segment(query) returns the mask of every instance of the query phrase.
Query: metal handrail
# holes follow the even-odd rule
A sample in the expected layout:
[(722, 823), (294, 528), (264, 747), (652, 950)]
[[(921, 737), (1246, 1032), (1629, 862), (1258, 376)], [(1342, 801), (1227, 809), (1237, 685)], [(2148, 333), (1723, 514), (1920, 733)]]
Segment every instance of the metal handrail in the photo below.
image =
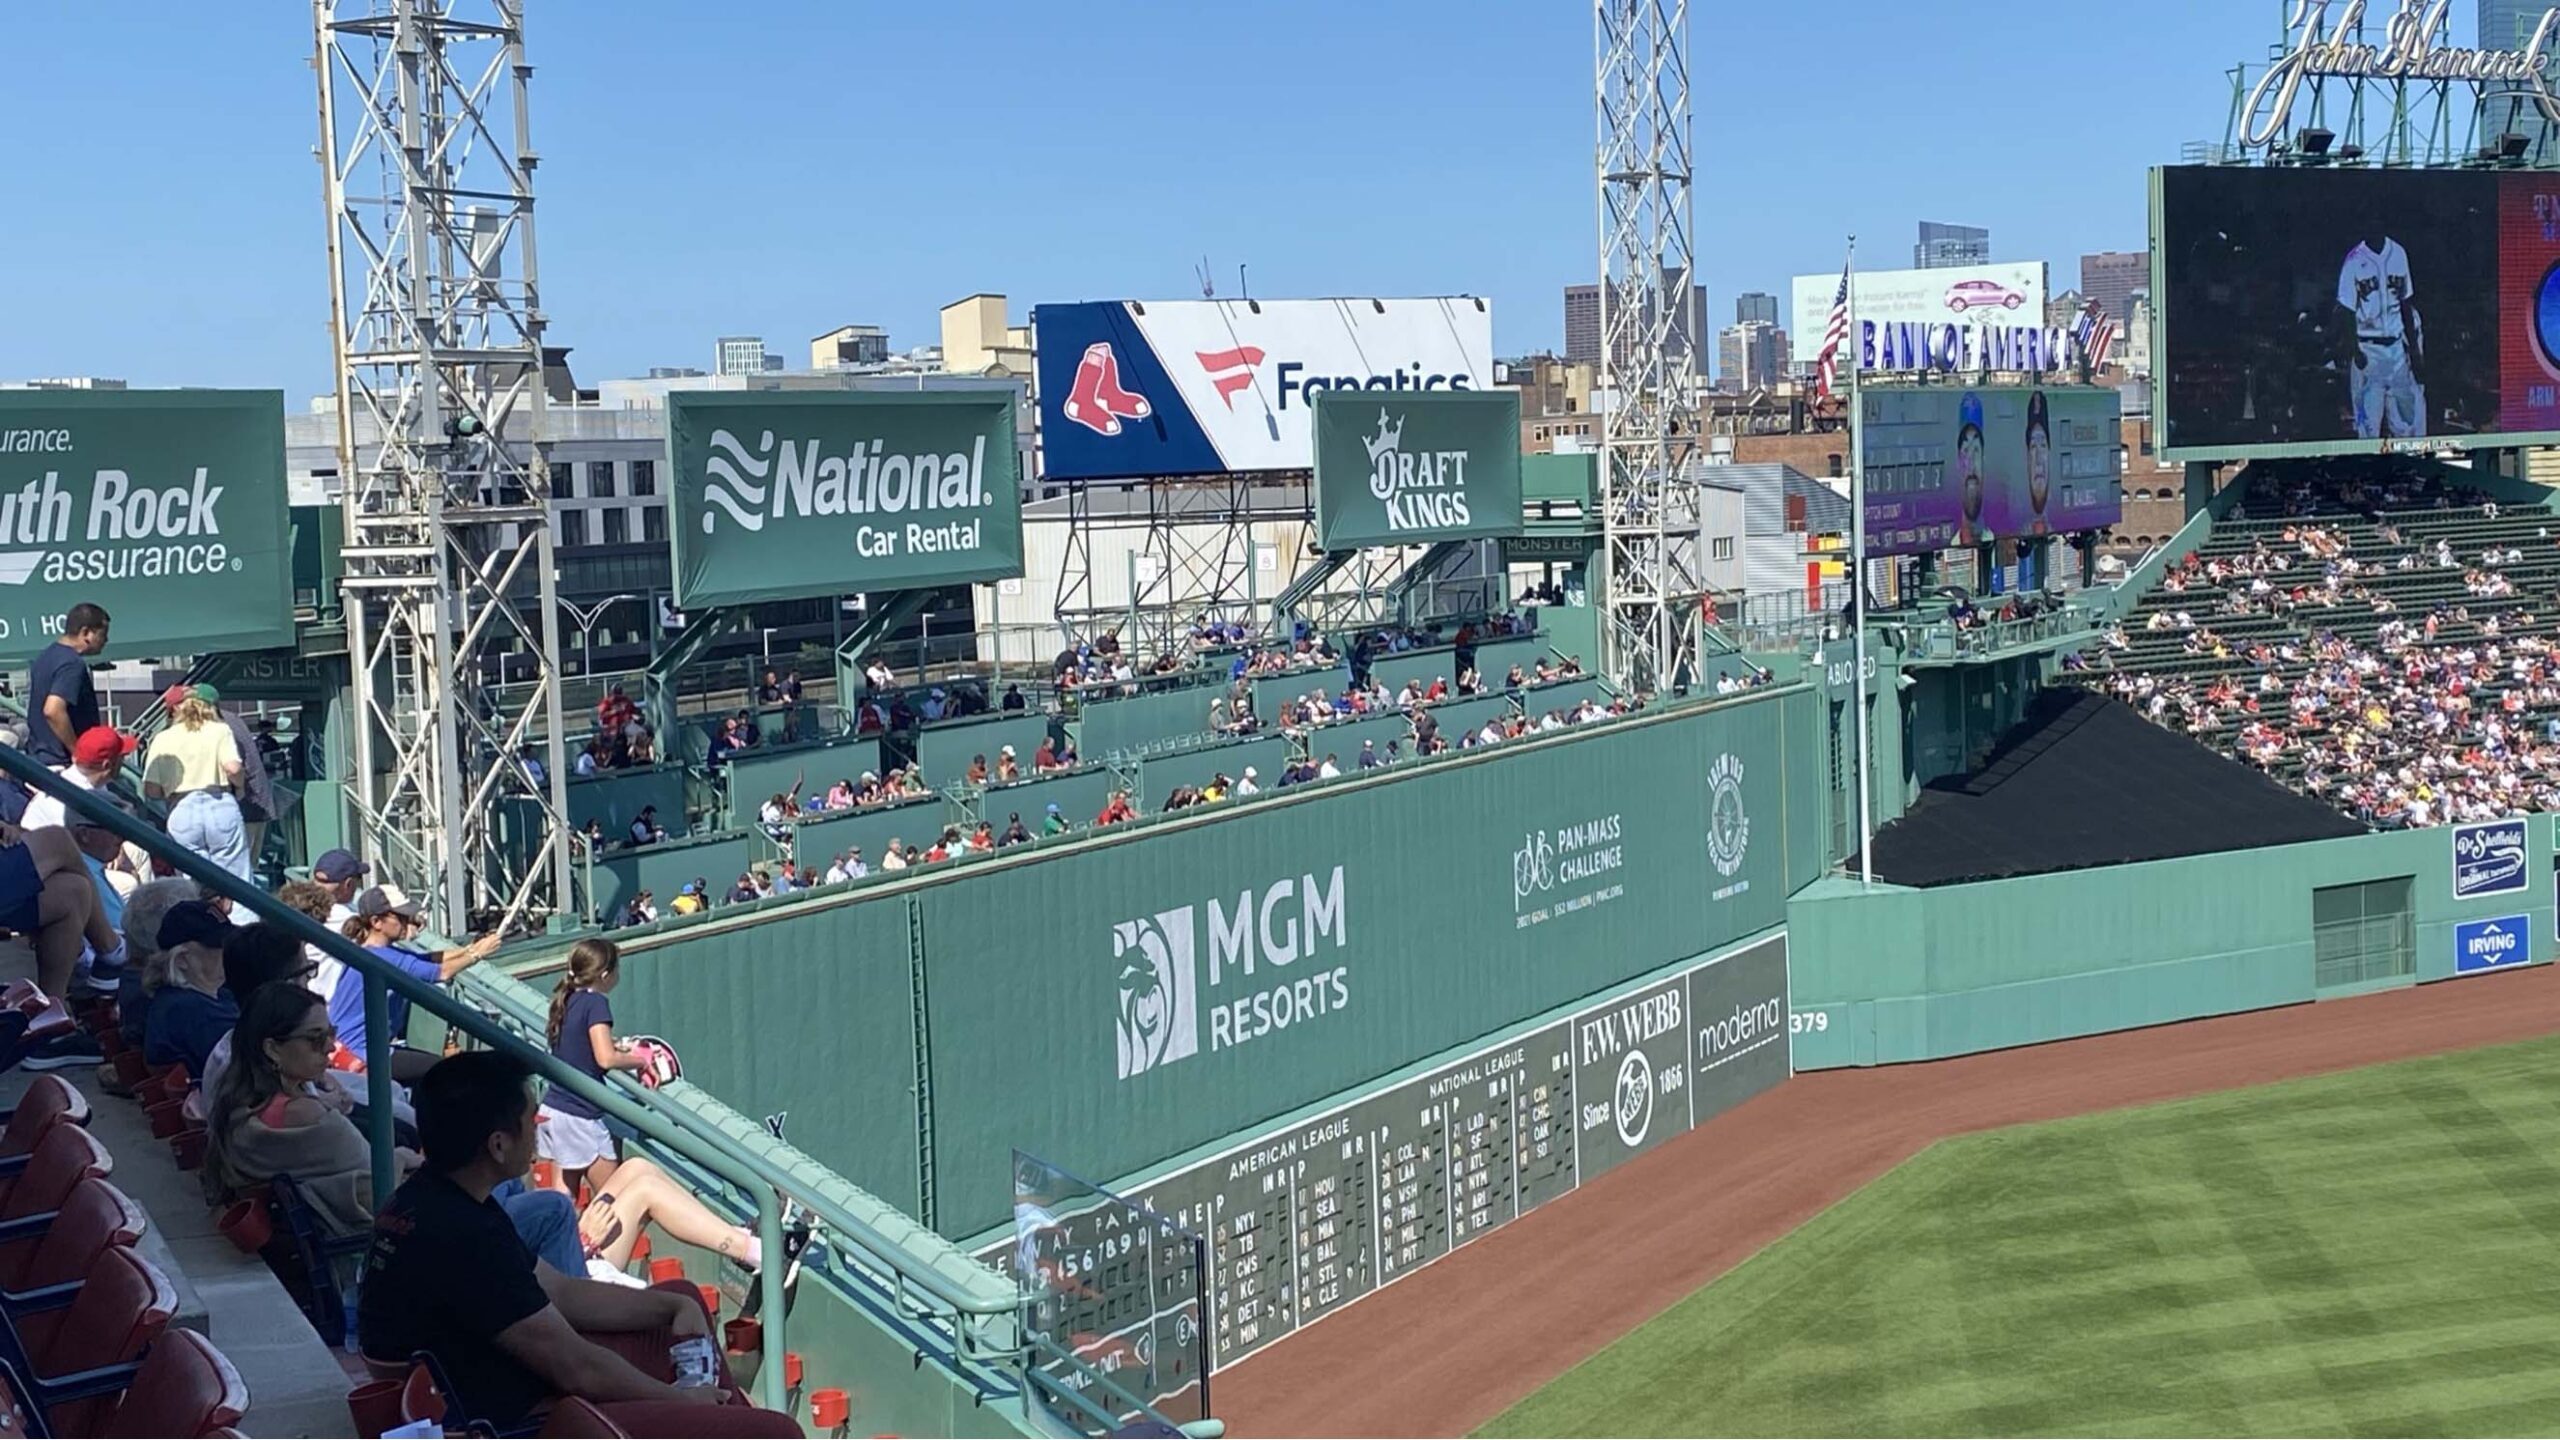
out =
[[(761, 1245), (772, 1256), (784, 1253), (779, 1194), (789, 1190), (829, 1232), (831, 1241), (849, 1242), (870, 1253), (914, 1289), (957, 1314), (1019, 1319), (1020, 1292), (989, 1271), (982, 1286), (957, 1287), (945, 1277), (896, 1265), (897, 1244), (824, 1195), (801, 1194), (790, 1175), (682, 1107), (655, 1108), (576, 1070), (444, 990), (408, 975), (84, 790), (72, 786), (15, 747), (0, 746), (0, 772), (61, 801), (69, 813), (138, 847), (210, 890), (357, 971), (363, 979), (367, 1020), (368, 1099), (376, 1194), (388, 1195), (393, 1188), (389, 997), (393, 990), (485, 1045), (515, 1056), (555, 1087), (577, 1094), (635, 1131), (756, 1199)], [(772, 1349), (785, 1349), (784, 1266), (775, 1263), (758, 1272)], [(786, 1400), (781, 1366), (766, 1366), (758, 1378), (760, 1399), (779, 1410)], [(1012, 1367), (1027, 1370), (1026, 1351), (1008, 1345)]]

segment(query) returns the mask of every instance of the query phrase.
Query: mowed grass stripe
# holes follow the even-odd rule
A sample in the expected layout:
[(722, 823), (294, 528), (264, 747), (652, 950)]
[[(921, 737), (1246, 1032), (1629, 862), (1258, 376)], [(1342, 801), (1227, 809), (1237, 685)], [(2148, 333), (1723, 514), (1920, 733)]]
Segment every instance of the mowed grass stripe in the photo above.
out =
[(2560, 1189), (2560, 1039), (2547, 1039), (1945, 1141), (1891, 1172), (1498, 1417), (1484, 1434), (2549, 1434), (2560, 1419)]

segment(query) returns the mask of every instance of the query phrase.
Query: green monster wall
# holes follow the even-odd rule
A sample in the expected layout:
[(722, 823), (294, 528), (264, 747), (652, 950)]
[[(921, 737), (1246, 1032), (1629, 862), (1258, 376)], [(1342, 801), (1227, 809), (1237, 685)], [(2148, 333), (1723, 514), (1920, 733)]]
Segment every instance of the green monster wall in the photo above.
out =
[(1122, 1176), (1383, 1077), (1412, 1062), (1782, 923), (1789, 895), (1821, 874), (1824, 854), (1814, 695), (1792, 687), (1716, 704), (1692, 706), (1171, 817), (928, 876), (898, 877), (634, 936), (615, 1000), (622, 1029), (665, 1036), (684, 1054), (686, 1076), (747, 1114), (790, 1109), (793, 1141), (815, 1159), (956, 1238), (984, 1230), (1010, 1213), (1010, 1153), (1016, 1146), (1088, 1175)]
[[(1863, 894), (1854, 879), (1830, 878), (1797, 898), (1789, 910), (1795, 1064), (1800, 1069), (1922, 1060), (2313, 1000), (2324, 995), (2453, 978), (2458, 923), (2527, 915), (2533, 963), (2554, 955), (2552, 820), (2536, 816), (2526, 824), (2525, 885), (2517, 892), (2456, 901), (2452, 829), (2410, 831), (1924, 890), (1880, 886)], [(2323, 991), (2317, 980), (2314, 892), (2395, 880), (2410, 887), (2411, 973)]]

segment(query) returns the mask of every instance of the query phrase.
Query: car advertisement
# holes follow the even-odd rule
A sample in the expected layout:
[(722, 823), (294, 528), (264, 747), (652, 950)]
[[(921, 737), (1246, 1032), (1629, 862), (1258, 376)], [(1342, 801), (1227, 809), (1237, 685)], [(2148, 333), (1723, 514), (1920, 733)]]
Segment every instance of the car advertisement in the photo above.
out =
[(1314, 451), (1312, 398), (1319, 393), (1355, 390), (1383, 392), (1484, 391), (1494, 387), (1490, 305), (1480, 298), (1261, 301), (1091, 302), (1037, 306), (1033, 312), (1045, 477), (1051, 481), (1158, 477), (1311, 469)]
[[(1852, 313), (1860, 333), (1852, 337), (1855, 352), (1868, 356), (1869, 369), (1981, 369), (1984, 356), (1992, 356), (1998, 369), (2047, 369), (2060, 362), (2060, 350), (2045, 328), (2046, 266), (2040, 261), (1917, 270), (1860, 271), (1853, 276)], [(1838, 271), (1795, 277), (1791, 292), (1796, 353), (1804, 369), (1810, 370), (1840, 285)]]

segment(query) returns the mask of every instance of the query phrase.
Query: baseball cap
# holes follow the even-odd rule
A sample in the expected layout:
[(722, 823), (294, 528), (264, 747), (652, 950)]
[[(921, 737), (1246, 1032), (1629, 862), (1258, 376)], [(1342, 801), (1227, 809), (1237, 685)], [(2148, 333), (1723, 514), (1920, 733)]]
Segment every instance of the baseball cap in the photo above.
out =
[(220, 699), (220, 692), (212, 683), (199, 683), (193, 686), (193, 697), (209, 705), (218, 703)]
[(174, 710), (190, 696), (190, 687), (183, 682), (169, 685), (159, 698), (163, 709)]
[(351, 879), (364, 879), (369, 873), (369, 866), (353, 853), (343, 848), (336, 848), (323, 853), (312, 866), (313, 879), (332, 884)]
[(230, 923), (210, 904), (200, 899), (173, 904), (164, 914), (156, 936), (157, 945), (165, 951), (189, 942), (218, 946), (222, 945), (232, 929)]
[(85, 729), (76, 739), (72, 752), (73, 761), (80, 766), (91, 768), (115, 764), (133, 752), (137, 743), (134, 738), (102, 724)]
[(1061, 813), (1060, 806), (1057, 802), (1050, 802), (1047, 807), (1047, 813), (1054, 814)]
[(368, 919), (390, 914), (412, 921), (423, 919), (422, 909), (396, 886), (374, 886), (363, 891), (356, 897), (354, 908), (357, 915)]

